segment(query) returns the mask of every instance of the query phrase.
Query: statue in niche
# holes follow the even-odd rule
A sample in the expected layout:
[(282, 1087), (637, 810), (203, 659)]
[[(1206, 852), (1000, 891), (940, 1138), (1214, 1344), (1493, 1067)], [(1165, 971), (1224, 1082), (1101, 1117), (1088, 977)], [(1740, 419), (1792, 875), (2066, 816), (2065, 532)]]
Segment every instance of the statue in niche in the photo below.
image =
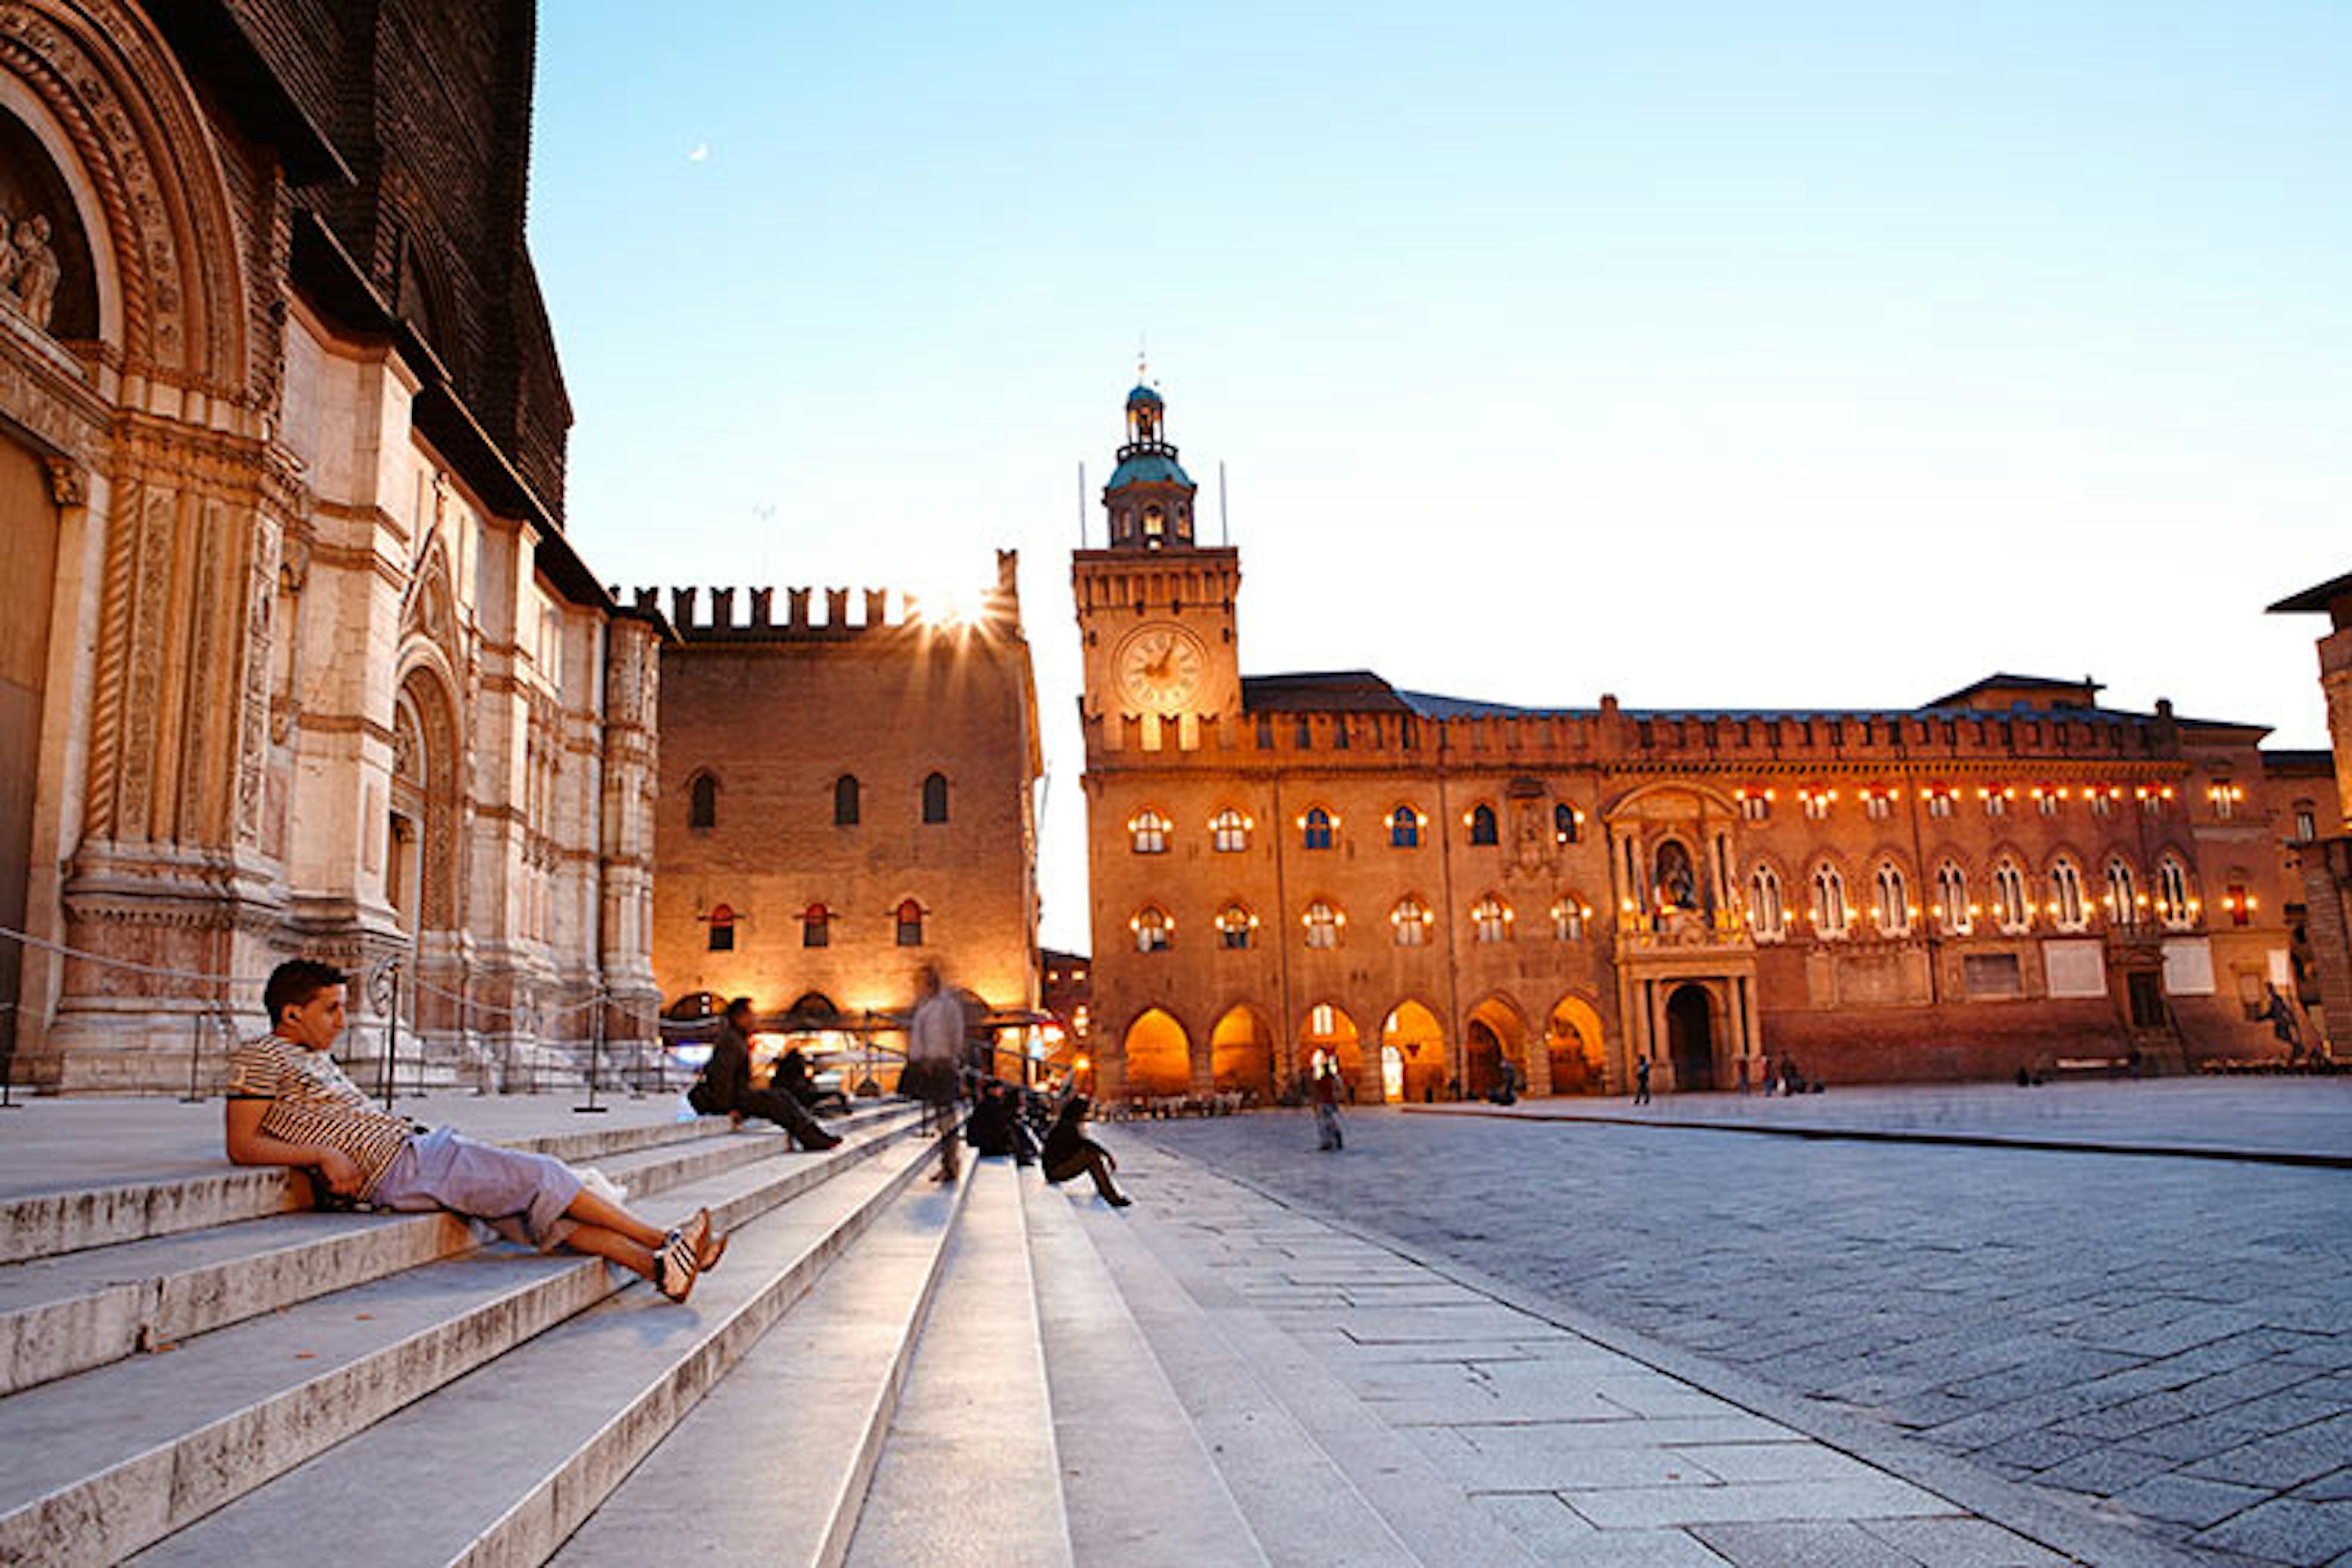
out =
[(47, 331), (62, 268), (48, 242), (51, 231), (47, 217), (32, 212), (10, 223), (5, 213), (0, 211), (0, 297), (13, 304), (37, 328)]
[(1657, 856), (1654, 884), (1663, 897), (1662, 901), (1667, 909), (1689, 910), (1698, 908), (1695, 871), (1687, 849), (1677, 840), (1668, 839), (1661, 846)]

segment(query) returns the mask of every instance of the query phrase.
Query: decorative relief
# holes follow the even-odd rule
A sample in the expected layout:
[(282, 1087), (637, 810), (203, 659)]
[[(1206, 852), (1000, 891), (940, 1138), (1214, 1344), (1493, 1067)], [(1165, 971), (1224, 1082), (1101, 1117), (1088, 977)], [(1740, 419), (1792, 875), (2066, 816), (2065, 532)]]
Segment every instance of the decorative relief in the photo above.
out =
[(125, 740), (121, 757), (121, 827), (136, 837), (149, 836), (156, 744), (157, 697), (163, 688), (163, 646), (173, 552), (173, 518), (177, 497), (170, 491), (150, 489), (145, 492), (132, 569), (135, 584), (130, 605), (129, 687), (124, 696)]
[(236, 837), (238, 843), (251, 846), (259, 842), (266, 791), (267, 750), (270, 741), (269, 671), (271, 668), (278, 563), (279, 530), (264, 515), (256, 518), (247, 589), (245, 663), (237, 752)]
[(48, 243), (53, 230), (48, 216), (38, 213), (21, 214), (11, 223), (9, 214), (0, 209), (0, 301), (17, 310), (37, 328), (46, 332), (49, 328), (61, 267), (54, 249)]
[(89, 474), (81, 465), (68, 458), (49, 458), (44, 459), (53, 502), (60, 508), (88, 505), (89, 497)]

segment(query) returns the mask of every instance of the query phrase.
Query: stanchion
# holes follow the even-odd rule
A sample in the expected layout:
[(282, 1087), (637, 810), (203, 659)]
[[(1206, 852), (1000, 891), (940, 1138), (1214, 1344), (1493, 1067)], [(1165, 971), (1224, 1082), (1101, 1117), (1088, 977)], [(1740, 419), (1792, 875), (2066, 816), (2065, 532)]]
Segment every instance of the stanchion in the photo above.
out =
[(381, 1070), (381, 1094), (387, 1110), (394, 1103), (397, 1035), (399, 1016), (399, 976), (402, 966), (400, 959), (394, 956), (383, 959), (370, 973), (368, 990), (371, 1001), (385, 1014), (383, 1055)]
[(610, 1108), (598, 1103), (598, 1073), (604, 1026), (604, 997), (601, 990), (591, 1008), (591, 1053), (588, 1075), (588, 1103), (574, 1106), (574, 1112), (583, 1114), (606, 1114)]
[(180, 1099), (180, 1104), (203, 1104), (204, 1097), (200, 1091), (200, 1068), (201, 1048), (206, 1025), (211, 1021), (205, 1015), (198, 1014), (192, 1016), (192, 1038), (188, 1090)]
[(24, 1108), (13, 1100), (13, 1080), (16, 1043), (15, 1016), (21, 1011), (21, 1004), (0, 1005), (0, 1010), (10, 1015), (10, 1026), (7, 1039), (7, 1049), (5, 1057), (0, 1057), (0, 1110), (11, 1110)]

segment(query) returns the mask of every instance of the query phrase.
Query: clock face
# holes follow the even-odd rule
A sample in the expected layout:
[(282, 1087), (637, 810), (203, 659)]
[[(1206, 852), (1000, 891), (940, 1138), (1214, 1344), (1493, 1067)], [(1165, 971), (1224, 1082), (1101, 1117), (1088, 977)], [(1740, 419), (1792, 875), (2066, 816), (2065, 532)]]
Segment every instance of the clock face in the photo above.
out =
[(1139, 711), (1165, 712), (1185, 705), (1198, 690), (1204, 666), (1204, 651), (1199, 640), (1181, 626), (1151, 624), (1131, 635), (1119, 649), (1116, 668), (1119, 693)]

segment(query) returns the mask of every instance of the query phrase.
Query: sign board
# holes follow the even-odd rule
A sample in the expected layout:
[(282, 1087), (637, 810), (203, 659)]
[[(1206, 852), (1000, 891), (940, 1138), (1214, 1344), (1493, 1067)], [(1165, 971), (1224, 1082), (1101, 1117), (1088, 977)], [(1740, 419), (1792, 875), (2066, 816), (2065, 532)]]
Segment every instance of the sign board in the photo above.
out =
[(2215, 988), (2210, 946), (2208, 938), (2169, 938), (2163, 942), (2164, 987), (2167, 994), (2178, 996), (2213, 995)]

